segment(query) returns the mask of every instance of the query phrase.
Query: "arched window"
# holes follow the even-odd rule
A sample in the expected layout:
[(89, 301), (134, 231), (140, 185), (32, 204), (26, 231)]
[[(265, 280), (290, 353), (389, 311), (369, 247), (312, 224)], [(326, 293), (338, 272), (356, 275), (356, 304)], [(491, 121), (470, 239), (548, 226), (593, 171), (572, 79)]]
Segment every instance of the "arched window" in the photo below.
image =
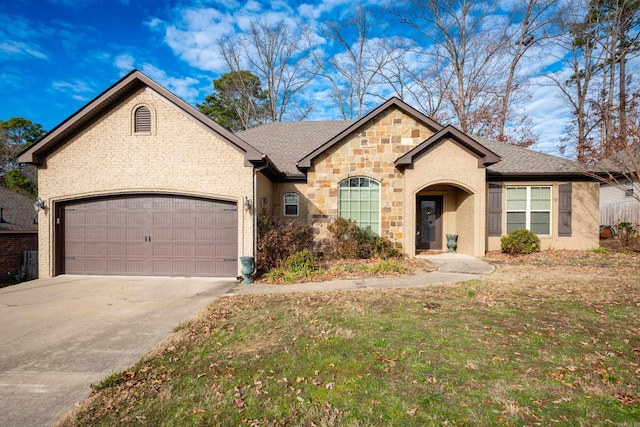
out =
[(353, 220), (362, 228), (370, 227), (374, 233), (380, 234), (380, 184), (374, 180), (366, 177), (352, 177), (341, 181), (339, 185), (339, 217)]
[(135, 110), (134, 117), (134, 133), (147, 133), (151, 132), (151, 111), (148, 107), (144, 106), (140, 106)]
[(299, 195), (296, 193), (286, 193), (284, 196), (284, 216), (299, 216)]

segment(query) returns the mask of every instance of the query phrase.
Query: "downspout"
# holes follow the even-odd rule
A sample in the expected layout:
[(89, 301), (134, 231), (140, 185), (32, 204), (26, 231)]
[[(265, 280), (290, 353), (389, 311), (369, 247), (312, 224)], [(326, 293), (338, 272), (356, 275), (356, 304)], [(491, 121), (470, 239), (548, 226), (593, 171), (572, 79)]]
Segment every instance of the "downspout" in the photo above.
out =
[(253, 244), (253, 249), (254, 265), (257, 265), (257, 262), (255, 262), (255, 258), (257, 254), (257, 228), (258, 218), (257, 195), (257, 173), (269, 167), (267, 162), (266, 164), (258, 168), (254, 167), (253, 182)]

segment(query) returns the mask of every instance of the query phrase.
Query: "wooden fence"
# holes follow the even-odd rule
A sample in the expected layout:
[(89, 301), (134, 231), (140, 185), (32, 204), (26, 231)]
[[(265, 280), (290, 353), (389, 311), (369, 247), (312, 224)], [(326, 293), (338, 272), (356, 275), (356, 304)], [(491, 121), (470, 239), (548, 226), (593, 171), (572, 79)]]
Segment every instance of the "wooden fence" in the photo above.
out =
[(614, 226), (621, 222), (627, 222), (633, 225), (640, 225), (640, 202), (634, 200), (630, 201), (605, 203), (600, 206), (601, 225), (607, 225)]

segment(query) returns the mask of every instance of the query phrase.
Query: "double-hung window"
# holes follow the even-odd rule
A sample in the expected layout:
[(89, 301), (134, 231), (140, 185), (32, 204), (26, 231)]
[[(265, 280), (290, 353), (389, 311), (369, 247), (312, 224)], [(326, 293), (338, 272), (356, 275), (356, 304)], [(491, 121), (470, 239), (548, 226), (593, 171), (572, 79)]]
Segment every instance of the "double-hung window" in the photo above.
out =
[(296, 193), (286, 193), (284, 196), (284, 216), (299, 216), (299, 195)]
[(551, 235), (551, 186), (514, 186), (506, 188), (507, 196), (507, 233), (520, 228), (525, 228), (539, 235)]
[(370, 227), (374, 233), (380, 234), (380, 226), (379, 222), (380, 210), (380, 184), (374, 180), (366, 177), (352, 177), (341, 181), (339, 185), (339, 216), (343, 218), (354, 220), (360, 228)]

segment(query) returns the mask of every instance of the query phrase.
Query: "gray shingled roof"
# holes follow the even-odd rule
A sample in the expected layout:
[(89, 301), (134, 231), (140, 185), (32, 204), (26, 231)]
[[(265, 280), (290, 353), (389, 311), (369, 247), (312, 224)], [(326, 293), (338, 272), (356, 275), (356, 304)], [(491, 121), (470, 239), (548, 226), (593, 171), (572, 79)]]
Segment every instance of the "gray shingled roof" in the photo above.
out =
[[(276, 122), (239, 132), (238, 136), (269, 157), (278, 168), (289, 176), (302, 174), (297, 168), (296, 163), (324, 143), (354, 123), (353, 121), (303, 121), (301, 122)], [(573, 175), (582, 174), (584, 170), (581, 165), (570, 160), (499, 142), (480, 137), (472, 137), (479, 143), (499, 156), (501, 161), (487, 168), (490, 175)]]
[(330, 139), (344, 130), (355, 121), (311, 121), (289, 122), (275, 122), (242, 131), (236, 134), (255, 148), (268, 156), (277, 168), (289, 175), (302, 175), (301, 171), (297, 169), (296, 165), (298, 161)]
[(567, 159), (543, 153), (512, 145), (503, 143), (480, 137), (472, 137), (478, 142), (486, 147), (501, 157), (501, 161), (488, 167), (489, 174), (520, 175), (545, 175), (549, 174), (562, 175), (571, 175), (582, 174), (586, 171), (581, 164)]
[(35, 224), (36, 213), (33, 207), (33, 201), (26, 197), (0, 186), (0, 208), (3, 208), (2, 215), (4, 222), (0, 222), (0, 232), (25, 231), (37, 231), (37, 224)]

